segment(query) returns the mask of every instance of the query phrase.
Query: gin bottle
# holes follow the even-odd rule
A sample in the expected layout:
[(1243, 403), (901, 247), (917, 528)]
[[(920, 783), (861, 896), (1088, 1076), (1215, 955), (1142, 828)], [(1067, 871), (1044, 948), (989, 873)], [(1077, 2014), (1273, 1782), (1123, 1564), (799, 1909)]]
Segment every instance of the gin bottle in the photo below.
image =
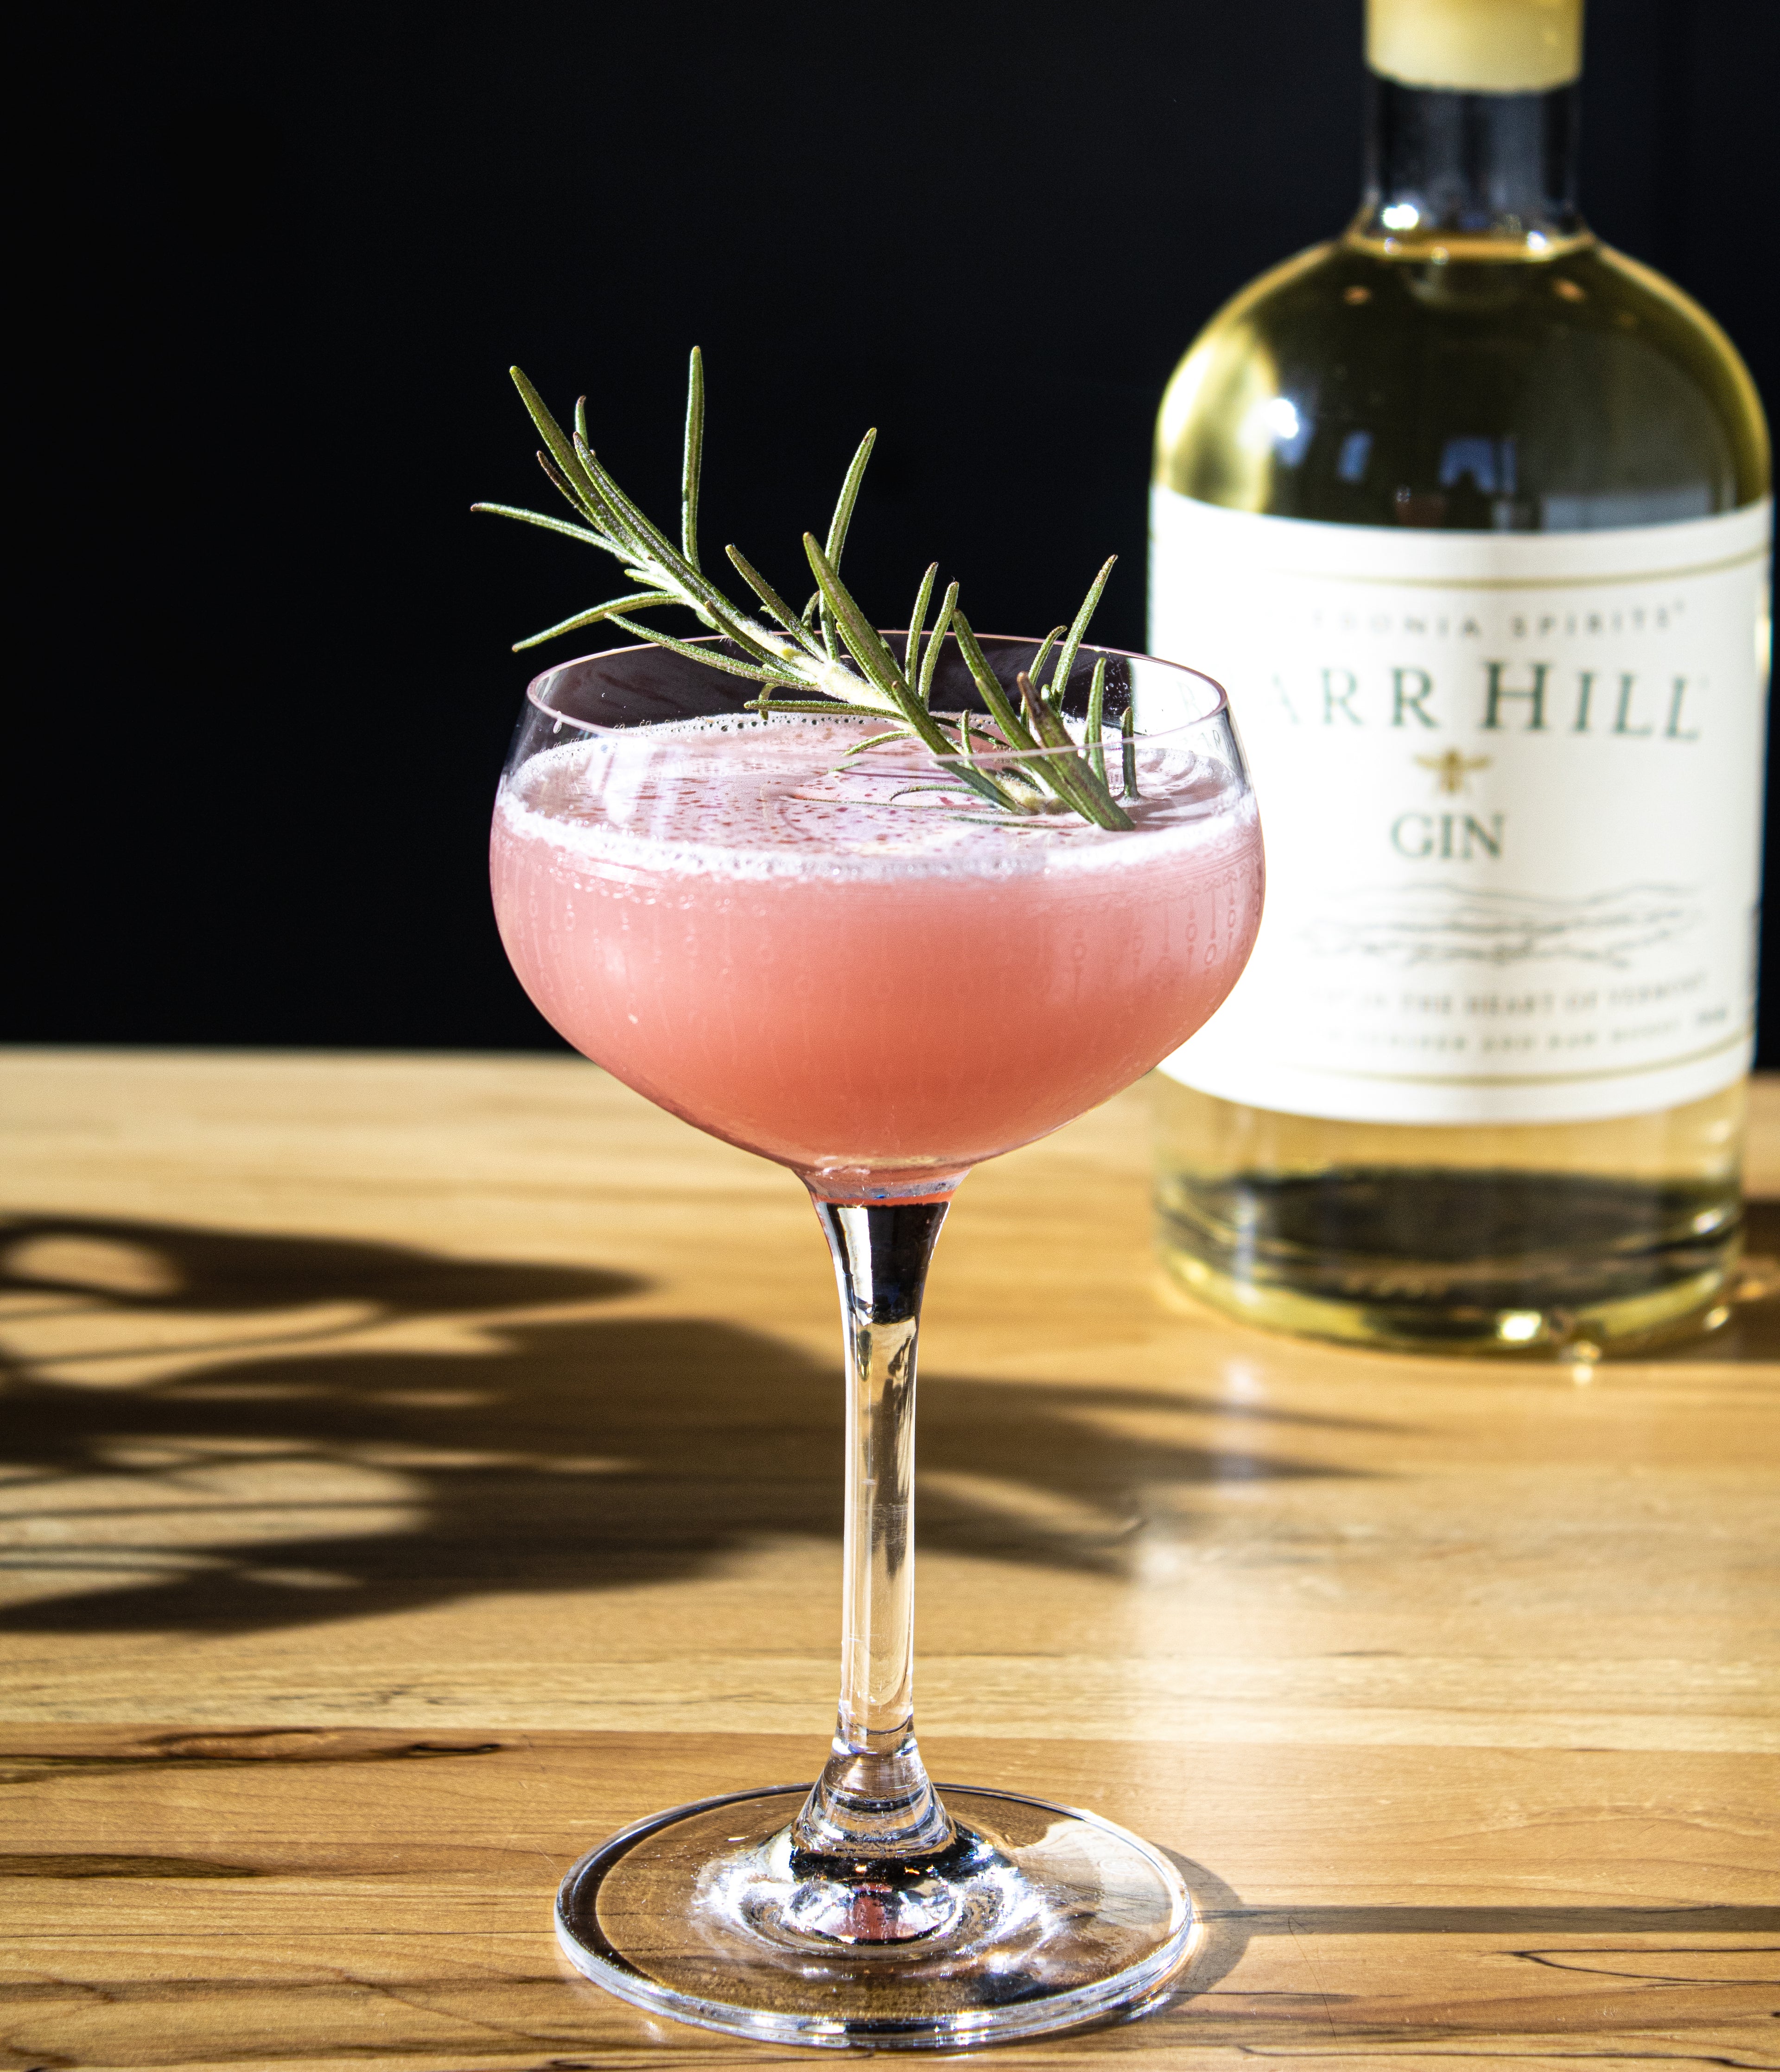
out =
[(1161, 403), (1153, 487), (1150, 647), (1223, 679), (1252, 759), (1268, 849), (1267, 911), (1250, 969), (1219, 1017), (1164, 1067), (1159, 1122), (1161, 1246), (1169, 1271), (1194, 1295), (1252, 1322), (1359, 1344), (1587, 1358), (1721, 1322), (1740, 1242), (1740, 1157), (1753, 1022), (1766, 701), (1770, 453), (1757, 397), (1735, 351), (1710, 318), (1670, 283), (1592, 236), (1575, 199), (1581, 0), (1368, 0), (1370, 130), (1365, 199), (1349, 231), (1268, 272), (1216, 315), (1180, 363)]

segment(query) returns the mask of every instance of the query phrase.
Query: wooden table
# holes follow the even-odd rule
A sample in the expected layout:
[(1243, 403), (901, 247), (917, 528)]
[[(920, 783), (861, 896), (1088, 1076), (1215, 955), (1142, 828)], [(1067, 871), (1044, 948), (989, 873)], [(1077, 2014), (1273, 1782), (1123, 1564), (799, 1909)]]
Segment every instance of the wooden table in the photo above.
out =
[[(550, 1894), (569, 1861), (615, 1825), (684, 1798), (812, 1774), (832, 1717), (841, 1402), (832, 1280), (808, 1205), (788, 1176), (689, 1131), (573, 1060), (15, 1052), (3, 1058), (6, 1498), (16, 1585), (4, 1618), (4, 2063), (16, 2067), (341, 2068), (417, 2072), (816, 2061), (647, 2020), (563, 1973), (549, 1933)], [(1490, 2064), (1773, 2066), (1780, 1918), (1774, 1683), (1780, 1307), (1765, 1268), (1733, 1324), (1705, 1346), (1597, 1372), (1372, 1358), (1255, 1335), (1160, 1300), (1149, 1262), (1142, 1090), (970, 1180), (940, 1247), (924, 1339), (919, 1708), (934, 1771), (1092, 1805), (1186, 1858), (1210, 1931), (1182, 1989), (1143, 2022), (996, 2053), (997, 2065)], [(1780, 1194), (1780, 1085), (1762, 1088), (1754, 1192)], [(1780, 1252), (1780, 1216), (1757, 1207), (1756, 1250)]]

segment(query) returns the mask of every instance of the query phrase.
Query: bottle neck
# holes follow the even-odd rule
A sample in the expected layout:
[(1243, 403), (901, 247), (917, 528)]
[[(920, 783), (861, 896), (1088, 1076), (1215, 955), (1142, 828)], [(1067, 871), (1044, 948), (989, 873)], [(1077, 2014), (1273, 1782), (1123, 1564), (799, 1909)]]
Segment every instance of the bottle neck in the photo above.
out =
[(1542, 92), (1472, 92), (1409, 86), (1375, 72), (1368, 74), (1370, 117), (1364, 200), (1349, 235), (1395, 255), (1439, 257), (1540, 257), (1574, 247), (1589, 236), (1575, 198), (1579, 91), (1574, 82)]

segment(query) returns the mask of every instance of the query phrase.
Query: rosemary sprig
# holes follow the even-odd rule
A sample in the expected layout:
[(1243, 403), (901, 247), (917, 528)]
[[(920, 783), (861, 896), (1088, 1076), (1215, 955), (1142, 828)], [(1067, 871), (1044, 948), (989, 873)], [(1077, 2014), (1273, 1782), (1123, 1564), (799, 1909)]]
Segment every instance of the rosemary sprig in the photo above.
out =
[[(1105, 660), (1096, 664), (1084, 742), (1075, 742), (1063, 719), (1063, 701), (1078, 652), (1114, 563), (1101, 568), (1071, 623), (1050, 634), (1019, 682), (1024, 717), (1004, 692), (958, 603), (958, 584), (947, 586), (930, 631), (926, 623), (939, 569), (935, 562), (923, 575), (902, 656), (897, 656), (841, 579), (841, 557), (876, 432), (867, 432), (848, 468), (824, 541), (806, 532), (803, 546), (816, 589), (801, 613), (732, 545), (725, 553), (766, 615), (737, 606), (704, 571), (697, 536), (705, 413), (702, 356), (695, 347), (689, 364), (677, 545), (623, 492), (589, 443), (585, 397), (578, 401), (566, 434), (520, 368), (510, 372), (542, 442), (539, 464), (576, 516), (573, 523), (520, 508), (479, 503), (473, 510), (524, 522), (594, 546), (616, 560), (635, 590), (591, 606), (516, 643), (516, 652), (602, 621), (691, 659), (758, 684), (758, 712), (820, 713), (890, 722), (890, 728), (848, 750), (848, 757), (911, 735), (950, 765), (943, 781), (904, 788), (952, 797), (971, 793), (996, 816), (1020, 821), (1063, 808), (1105, 829), (1129, 829), (1133, 824), (1108, 787), (1104, 743)], [(973, 739), (969, 717), (931, 711), (935, 667), (948, 635), (955, 637), (989, 715)], [(739, 652), (732, 655), (691, 643), (633, 617), (668, 606), (682, 606)], [(1124, 717), (1124, 794), (1137, 796), (1129, 712)]]

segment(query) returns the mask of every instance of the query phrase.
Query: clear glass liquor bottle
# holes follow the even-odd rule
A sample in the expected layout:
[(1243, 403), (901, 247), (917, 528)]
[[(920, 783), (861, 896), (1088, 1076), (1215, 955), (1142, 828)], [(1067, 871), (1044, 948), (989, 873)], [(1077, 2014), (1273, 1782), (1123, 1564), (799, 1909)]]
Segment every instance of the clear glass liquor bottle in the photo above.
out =
[[(1407, 84), (1373, 71), (1366, 196), (1350, 229), (1260, 278), (1215, 317), (1175, 372), (1159, 413), (1155, 482), (1204, 506), (1355, 527), (1523, 533), (1653, 524), (1743, 509), (1770, 493), (1770, 446), (1757, 393), (1733, 347), (1707, 314), (1660, 276), (1601, 245), (1576, 204), (1577, 86), (1488, 92)], [(1600, 1120), (1459, 1124), (1332, 1120), (1232, 1100), (1159, 1079), (1160, 1236), (1167, 1268), (1192, 1293), (1249, 1321), (1339, 1340), (1408, 1348), (1589, 1356), (1720, 1322), (1740, 1245), (1744, 1081), (1675, 1106)], [(1292, 399), (1291, 438), (1253, 438), (1276, 399)]]

